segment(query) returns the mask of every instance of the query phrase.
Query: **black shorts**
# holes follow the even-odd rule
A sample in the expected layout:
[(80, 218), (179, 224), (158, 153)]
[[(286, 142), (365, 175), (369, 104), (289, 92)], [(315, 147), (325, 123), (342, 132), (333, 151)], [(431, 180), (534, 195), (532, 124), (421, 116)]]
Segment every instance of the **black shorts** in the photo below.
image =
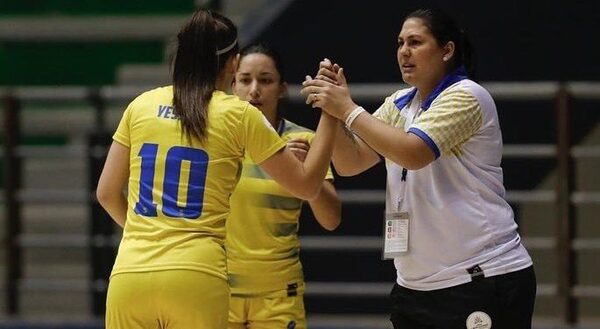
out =
[(536, 280), (533, 266), (525, 269), (507, 274), (476, 279), (468, 283), (448, 288), (430, 291), (419, 291), (406, 288), (395, 284), (391, 292), (392, 310), (390, 319), (395, 329), (463, 329), (468, 328), (487, 329), (491, 328), (496, 329), (530, 329), (536, 293)]

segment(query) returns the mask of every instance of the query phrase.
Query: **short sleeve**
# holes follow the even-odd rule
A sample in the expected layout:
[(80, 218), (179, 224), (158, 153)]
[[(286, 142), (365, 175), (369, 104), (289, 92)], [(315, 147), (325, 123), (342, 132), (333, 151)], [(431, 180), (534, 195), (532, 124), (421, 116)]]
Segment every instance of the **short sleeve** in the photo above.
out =
[(282, 139), (264, 116), (259, 110), (252, 106), (248, 106), (244, 112), (243, 123), (245, 139), (245, 149), (254, 163), (259, 164), (270, 157), (278, 151), (286, 146), (286, 142)]
[(373, 114), (373, 116), (381, 121), (385, 122), (389, 124), (391, 123), (392, 119), (391, 119), (393, 111), (395, 111), (394, 96), (395, 95), (387, 96), (384, 102)]
[(406, 89), (402, 89), (395, 92), (391, 95), (387, 97), (384, 102), (373, 114), (374, 117), (386, 123), (395, 127), (403, 127), (405, 122), (405, 117), (400, 114), (400, 109), (397, 108), (395, 101), (399, 98), (404, 96), (412, 90), (410, 88)]
[(113, 136), (113, 140), (127, 147), (131, 147), (130, 134), (131, 118), (131, 114), (133, 106), (133, 103), (131, 103), (124, 112), (116, 131)]
[(422, 138), (432, 149), (436, 155), (436, 158), (442, 154), (447, 153), (465, 142), (476, 133), (481, 126), (482, 122), (482, 113), (480, 105), (475, 96), (463, 89), (456, 88), (447, 91), (443, 93), (432, 103), (431, 107), (415, 119), (408, 131)]

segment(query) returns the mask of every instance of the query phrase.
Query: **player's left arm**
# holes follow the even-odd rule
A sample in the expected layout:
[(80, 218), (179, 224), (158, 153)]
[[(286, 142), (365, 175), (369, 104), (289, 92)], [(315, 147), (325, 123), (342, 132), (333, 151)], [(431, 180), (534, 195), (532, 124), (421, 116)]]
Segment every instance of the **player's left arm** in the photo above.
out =
[(98, 183), (96, 194), (98, 201), (116, 223), (123, 227), (126, 221), (127, 205), (127, 200), (123, 191), (127, 183), (129, 175), (129, 148), (117, 142), (113, 142), (108, 153), (106, 161)]
[(339, 225), (341, 221), (341, 203), (337, 194), (334, 185), (329, 180), (325, 180), (319, 194), (313, 199), (308, 201), (312, 211), (316, 219), (322, 227), (330, 231), (336, 229)]

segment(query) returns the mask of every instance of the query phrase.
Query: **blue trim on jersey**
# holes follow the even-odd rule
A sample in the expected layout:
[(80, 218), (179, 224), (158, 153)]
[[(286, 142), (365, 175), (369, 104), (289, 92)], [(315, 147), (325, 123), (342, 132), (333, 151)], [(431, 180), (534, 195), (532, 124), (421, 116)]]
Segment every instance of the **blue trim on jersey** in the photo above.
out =
[(400, 112), (413, 99), (416, 94), (417, 90), (414, 86), (409, 92), (394, 101), (396, 107)]
[(277, 132), (279, 136), (283, 136), (282, 135), (285, 130), (285, 121), (284, 119), (280, 119), (280, 122)]
[[(444, 77), (444, 79), (440, 82), (423, 103), (421, 107), (424, 111), (428, 110), (434, 100), (446, 89), (450, 86), (458, 82), (468, 78), (466, 70), (463, 66), (461, 66), (451, 73)], [(408, 93), (395, 100), (394, 102), (398, 110), (401, 111), (409, 103), (410, 103), (417, 93), (417, 90), (414, 86)]]
[(441, 153), (435, 142), (423, 131), (417, 128), (413, 127), (410, 127), (408, 131), (409, 133), (413, 133), (414, 134), (423, 140), (430, 148), (434, 153), (435, 155), (435, 159), (439, 158), (441, 154)]

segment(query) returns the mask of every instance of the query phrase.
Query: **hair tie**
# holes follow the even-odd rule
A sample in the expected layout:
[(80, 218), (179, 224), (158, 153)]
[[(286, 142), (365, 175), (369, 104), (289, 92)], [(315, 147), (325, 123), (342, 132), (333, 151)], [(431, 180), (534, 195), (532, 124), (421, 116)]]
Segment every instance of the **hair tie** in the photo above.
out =
[(235, 47), (237, 43), (237, 37), (231, 44), (226, 47), (222, 49), (217, 49), (216, 54), (217, 55), (221, 55), (229, 51)]

